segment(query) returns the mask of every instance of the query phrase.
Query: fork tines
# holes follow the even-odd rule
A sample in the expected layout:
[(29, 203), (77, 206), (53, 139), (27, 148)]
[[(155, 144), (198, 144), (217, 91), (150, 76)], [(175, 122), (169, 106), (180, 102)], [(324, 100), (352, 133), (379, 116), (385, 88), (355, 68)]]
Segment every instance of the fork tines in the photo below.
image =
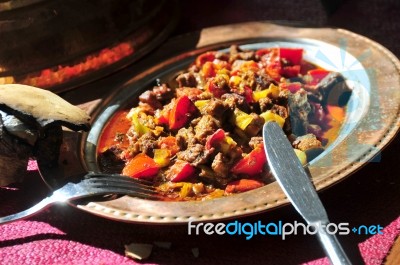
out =
[(142, 198), (159, 199), (163, 197), (156, 191), (151, 182), (137, 179), (117, 174), (88, 173), (82, 183), (94, 188), (100, 189), (104, 189), (104, 191), (110, 190), (110, 193), (114, 193), (125, 194), (134, 196)]

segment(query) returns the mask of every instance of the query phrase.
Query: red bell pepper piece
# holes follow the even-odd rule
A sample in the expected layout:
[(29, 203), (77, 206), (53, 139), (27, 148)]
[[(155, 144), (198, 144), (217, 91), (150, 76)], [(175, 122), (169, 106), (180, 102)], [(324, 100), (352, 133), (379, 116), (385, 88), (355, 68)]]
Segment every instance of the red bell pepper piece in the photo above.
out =
[(225, 137), (225, 133), (223, 129), (219, 129), (211, 135), (207, 137), (206, 146), (205, 144), (206, 149), (210, 149), (213, 147), (215, 147), (223, 141)]
[(318, 83), (330, 73), (330, 71), (323, 69), (312, 69), (314, 70), (310, 70), (306, 73), (311, 77), (309, 84), (314, 85), (318, 84)]
[(299, 48), (280, 48), (279, 50), (280, 54), (280, 58), (286, 59), (287, 61), (291, 62), (292, 65), (300, 65), (301, 61), (302, 61), (303, 49)]
[(243, 192), (255, 189), (263, 186), (264, 185), (261, 181), (253, 179), (239, 179), (241, 180), (236, 180), (229, 183), (228, 184), (225, 189), (225, 192), (228, 193), (232, 193)]
[(189, 99), (189, 97), (185, 95), (177, 99), (170, 113), (169, 118), (169, 127), (172, 131), (173, 130), (179, 129), (185, 126), (188, 121), (190, 116), (196, 111), (196, 107), (193, 102)]
[(231, 172), (235, 174), (245, 174), (251, 176), (261, 173), (263, 169), (266, 162), (266, 157), (264, 149), (260, 146), (258, 147), (257, 147), (253, 150), (246, 156), (240, 160), (232, 167)]
[(253, 91), (250, 87), (246, 85), (245, 87), (244, 85), (244, 96), (247, 103), (252, 103), (254, 102), (253, 95)]
[(271, 52), (271, 48), (265, 48), (257, 50), (255, 54), (257, 54), (255, 55), (261, 58), (262, 56)]
[(155, 161), (150, 157), (143, 153), (141, 153), (137, 155), (127, 163), (123, 169), (122, 174), (128, 176), (135, 178), (150, 178), (154, 176), (158, 173), (159, 169), (159, 167)]
[(169, 124), (170, 114), (172, 109), (174, 105), (174, 104), (173, 100), (172, 102), (166, 105), (163, 109), (158, 112), (156, 112), (156, 123), (159, 125), (167, 125)]
[(279, 49), (275, 48), (269, 49), (270, 52), (265, 54), (261, 57), (261, 60), (265, 66), (265, 69), (270, 76), (276, 80), (278, 80), (282, 77), (280, 76), (281, 68), (281, 63), (280, 58)]
[(170, 168), (166, 173), (166, 178), (173, 182), (180, 182), (186, 180), (192, 176), (193, 176), (195, 172), (195, 168), (188, 163), (188, 162), (181, 160), (176, 160), (176, 162)]
[(293, 66), (287, 66), (283, 67), (281, 72), (282, 76), (289, 78), (292, 77), (297, 77), (299, 74), (301, 69), (300, 65), (295, 65)]
[(211, 51), (204, 53), (198, 56), (195, 61), (196, 66), (200, 67), (204, 65), (206, 62), (210, 62), (214, 61), (216, 52), (214, 51)]
[(281, 89), (286, 89), (288, 90), (292, 93), (294, 93), (301, 89), (301, 83), (299, 82), (294, 82), (292, 83), (280, 83), (279, 86)]
[(220, 88), (216, 82), (214, 78), (210, 78), (206, 84), (205, 89), (206, 87), (206, 90), (214, 95), (214, 97), (219, 98), (224, 94), (228, 92), (228, 91), (223, 88)]

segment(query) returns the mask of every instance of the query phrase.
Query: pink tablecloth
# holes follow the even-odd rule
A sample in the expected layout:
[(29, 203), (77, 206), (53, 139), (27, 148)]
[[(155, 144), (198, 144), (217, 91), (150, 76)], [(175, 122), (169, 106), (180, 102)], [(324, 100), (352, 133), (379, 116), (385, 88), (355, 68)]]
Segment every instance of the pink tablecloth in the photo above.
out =
[[(239, 236), (223, 236), (187, 235), (187, 225), (171, 226), (145, 225), (120, 223), (96, 217), (68, 205), (56, 205), (32, 218), (0, 226), (0, 264), (173, 264), (246, 264), (250, 263), (261, 264), (329, 264), (314, 236), (292, 236), (284, 241), (279, 238), (257, 236), (249, 240)], [(350, 204), (332, 207), (330, 193), (346, 191), (340, 191), (359, 182), (356, 175), (320, 195), (333, 221), (347, 220), (351, 224), (379, 224), (385, 227), (382, 235), (369, 236), (351, 235), (339, 238), (355, 265), (363, 260), (367, 264), (381, 264), (400, 232), (400, 219), (395, 211), (381, 211), (382, 218), (366, 218), (375, 212), (375, 207), (364, 208), (356, 202), (360, 209), (353, 208), (353, 213), (348, 209), (354, 207), (349, 196), (345, 200)], [(46, 195), (48, 191), (36, 171), (28, 171), (25, 182), (0, 189), (0, 216), (24, 209)], [(153, 243), (158, 241), (171, 243), (170, 250), (155, 246), (149, 260), (138, 262), (124, 256), (124, 245), (132, 243)], [(301, 220), (292, 207), (288, 206), (274, 211), (240, 219), (243, 222), (253, 222), (259, 220), (292, 222)], [(199, 257), (193, 256), (193, 249), (199, 250)], [(388, 203), (388, 206), (397, 206), (397, 203)], [(336, 202), (340, 204), (343, 200), (337, 198)], [(362, 259), (357, 252), (357, 248), (361, 253)], [(371, 201), (380, 199), (371, 197)], [(342, 215), (343, 219), (335, 216)], [(383, 217), (387, 213), (389, 218)], [(338, 211), (333, 209), (343, 209)]]

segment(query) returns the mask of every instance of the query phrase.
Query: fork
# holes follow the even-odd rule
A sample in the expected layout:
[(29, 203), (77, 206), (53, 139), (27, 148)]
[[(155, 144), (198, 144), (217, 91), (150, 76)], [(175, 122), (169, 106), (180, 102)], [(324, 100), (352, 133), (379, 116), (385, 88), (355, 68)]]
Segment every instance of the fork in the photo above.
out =
[(95, 173), (91, 172), (86, 175), (84, 179), (77, 183), (70, 182), (53, 192), (50, 196), (45, 198), (35, 205), (25, 210), (8, 216), (0, 217), (0, 224), (4, 224), (18, 220), (24, 219), (34, 215), (56, 203), (64, 203), (68, 201), (101, 195), (114, 194), (118, 194), (129, 195), (145, 199), (160, 199), (161, 195), (152, 187), (150, 182), (116, 174), (109, 174)]

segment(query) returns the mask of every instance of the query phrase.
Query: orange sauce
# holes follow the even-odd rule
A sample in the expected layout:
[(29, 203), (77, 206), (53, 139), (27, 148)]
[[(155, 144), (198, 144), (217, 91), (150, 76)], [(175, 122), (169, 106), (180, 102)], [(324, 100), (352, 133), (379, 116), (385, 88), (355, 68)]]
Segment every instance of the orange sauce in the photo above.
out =
[(330, 119), (329, 124), (330, 128), (328, 130), (324, 132), (323, 137), (324, 138), (328, 140), (327, 145), (331, 144), (337, 137), (344, 121), (346, 112), (345, 113), (345, 108), (336, 106), (328, 105), (327, 106), (328, 114)]
[(126, 117), (129, 111), (130, 110), (121, 110), (116, 112), (108, 123), (105, 127), (101, 135), (98, 145), (98, 152), (101, 153), (105, 151), (112, 146), (116, 146), (122, 149), (128, 148), (129, 142), (126, 136), (126, 132), (130, 129), (131, 123)]

